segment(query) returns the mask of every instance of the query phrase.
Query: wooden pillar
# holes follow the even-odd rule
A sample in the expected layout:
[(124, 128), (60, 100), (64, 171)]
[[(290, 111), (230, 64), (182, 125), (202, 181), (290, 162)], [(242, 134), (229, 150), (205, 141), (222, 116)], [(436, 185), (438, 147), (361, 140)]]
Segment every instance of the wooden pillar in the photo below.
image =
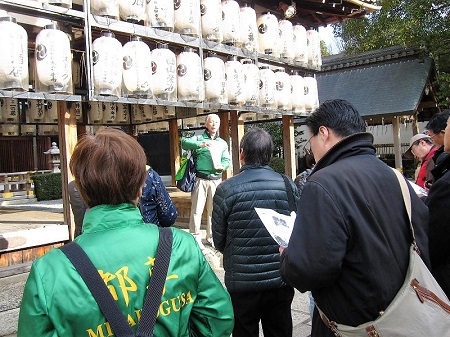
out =
[(180, 166), (180, 145), (178, 132), (178, 128), (177, 119), (170, 119), (169, 122), (169, 132), (170, 146), (169, 144), (170, 150), (170, 156), (172, 183), (171, 181), (172, 186), (176, 186), (175, 176)]
[(240, 117), (238, 111), (230, 111), (231, 129), (231, 151), (232, 161), (233, 175), (239, 174), (240, 170), (240, 142), (244, 134), (244, 121)]
[(76, 119), (75, 102), (58, 101), (58, 128), (59, 138), (60, 160), (61, 160), (60, 164), (62, 183), (62, 193), (63, 209), (64, 223), (68, 225), (69, 229), (69, 239), (73, 241), (75, 228), (74, 219), (72, 215), (69, 200), (68, 190), (67, 187), (69, 182), (73, 180), (73, 177), (69, 169), (69, 165), (70, 159), (77, 141), (77, 130)]
[(394, 116), (392, 121), (393, 129), (393, 142), (394, 146), (395, 164), (395, 168), (401, 171), (401, 173), (403, 169), (402, 164), (401, 143), (399, 120), (399, 117), (395, 116)]
[(419, 128), (418, 119), (418, 115), (417, 112), (414, 116), (412, 123), (412, 131), (413, 135), (415, 135), (419, 133), (420, 132)]
[(294, 119), (292, 115), (282, 115), (283, 132), (283, 136), (285, 167), (285, 174), (290, 177), (294, 179), (296, 173), (295, 150), (294, 123)]
[[(228, 145), (229, 150), (230, 148), (230, 113), (232, 112), (226, 111), (219, 111), (220, 123), (219, 133), (220, 137), (226, 141)], [(231, 165), (230, 166), (227, 170), (222, 173), (222, 180), (224, 180), (232, 176), (232, 172)]]

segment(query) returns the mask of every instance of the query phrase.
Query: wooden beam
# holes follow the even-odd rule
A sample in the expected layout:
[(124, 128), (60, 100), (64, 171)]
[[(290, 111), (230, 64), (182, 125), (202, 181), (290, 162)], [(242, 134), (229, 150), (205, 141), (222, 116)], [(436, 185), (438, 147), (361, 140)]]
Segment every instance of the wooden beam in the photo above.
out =
[(169, 128), (170, 150), (171, 175), (172, 176), (171, 181), (172, 186), (176, 186), (175, 176), (180, 166), (180, 148), (179, 143), (178, 126), (176, 118), (169, 120)]
[[(230, 149), (230, 113), (232, 112), (226, 111), (219, 111), (218, 115), (219, 115), (221, 123), (220, 124), (219, 133), (220, 137), (224, 139), (227, 143), (228, 145), (228, 149)], [(222, 179), (224, 180), (232, 176), (232, 169), (231, 164), (230, 166), (227, 170), (222, 173)]]
[(73, 214), (70, 207), (68, 191), (67, 187), (69, 182), (73, 180), (73, 177), (69, 169), (69, 162), (75, 146), (77, 142), (77, 128), (76, 119), (75, 102), (58, 101), (58, 122), (59, 144), (58, 144), (60, 151), (60, 166), (62, 182), (62, 195), (63, 207), (64, 223), (68, 225), (69, 231), (69, 237), (71, 241), (74, 238), (75, 226)]
[(403, 170), (402, 164), (401, 143), (401, 139), (399, 117), (395, 116), (392, 120), (393, 130), (394, 156), (395, 154), (395, 168), (402, 172)]
[(296, 173), (295, 150), (294, 123), (294, 119), (292, 115), (282, 115), (283, 132), (283, 136), (285, 167), (285, 174), (290, 177), (294, 179)]
[(239, 174), (240, 170), (240, 142), (244, 134), (244, 122), (240, 116), (238, 111), (230, 111), (231, 129), (231, 149), (232, 163), (233, 175)]

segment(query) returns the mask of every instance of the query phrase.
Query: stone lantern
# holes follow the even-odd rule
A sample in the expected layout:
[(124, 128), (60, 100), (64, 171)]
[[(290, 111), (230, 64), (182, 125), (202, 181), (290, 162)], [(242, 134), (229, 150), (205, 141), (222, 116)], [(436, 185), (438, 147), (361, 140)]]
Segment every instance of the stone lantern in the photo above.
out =
[(56, 142), (52, 142), (52, 144), (51, 148), (47, 151), (43, 153), (46, 154), (50, 155), (50, 158), (49, 163), (52, 164), (52, 173), (59, 173), (60, 171), (59, 167), (60, 163), (60, 151), (56, 144)]

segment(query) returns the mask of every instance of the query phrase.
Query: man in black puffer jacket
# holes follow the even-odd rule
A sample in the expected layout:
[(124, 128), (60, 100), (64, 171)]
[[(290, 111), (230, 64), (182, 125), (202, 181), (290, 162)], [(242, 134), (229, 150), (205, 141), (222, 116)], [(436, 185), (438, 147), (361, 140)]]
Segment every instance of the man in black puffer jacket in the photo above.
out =
[(259, 337), (259, 322), (261, 322), (265, 336), (292, 336), (291, 302), (295, 291), (281, 279), (279, 246), (271, 236), (259, 218), (254, 208), (269, 208), (289, 216), (294, 204), (290, 208), (288, 194), (293, 192), (295, 205), (299, 197), (297, 189), (291, 178), (287, 180), (291, 187), (287, 188), (283, 176), (268, 166), (273, 150), (273, 142), (271, 137), (264, 129), (252, 128), (242, 138), (240, 149), (241, 172), (218, 185), (213, 201), (212, 229), (215, 247), (224, 255), (225, 283), (232, 300), (235, 318), (233, 337)]

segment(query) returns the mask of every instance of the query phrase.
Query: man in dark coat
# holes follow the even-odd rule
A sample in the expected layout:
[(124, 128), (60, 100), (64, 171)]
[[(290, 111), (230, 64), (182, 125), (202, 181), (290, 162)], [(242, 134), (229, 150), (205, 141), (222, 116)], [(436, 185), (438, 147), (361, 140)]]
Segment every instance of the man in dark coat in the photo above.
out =
[[(429, 208), (430, 218), (429, 227), (429, 240), (430, 250), (431, 270), (434, 276), (448, 297), (450, 298), (450, 219), (449, 215), (450, 203), (450, 156), (446, 155), (432, 171), (435, 181), (430, 189), (426, 203)], [(444, 143), (443, 145), (445, 153), (450, 153), (450, 115), (445, 130)]]
[[(310, 143), (316, 164), (304, 187), (299, 203), (297, 217), (289, 244), (281, 255), (281, 274), (286, 281), (302, 292), (311, 290), (317, 305), (333, 322), (354, 326), (377, 318), (382, 310), (386, 309), (404, 282), (409, 262), (409, 249), (413, 239), (399, 183), (394, 171), (376, 157), (372, 134), (365, 133), (365, 123), (351, 103), (341, 100), (326, 101), (308, 117), (307, 124), (310, 134)], [(429, 266), (427, 233), (428, 213), (425, 205), (409, 186), (412, 203), (412, 222), (423, 259)], [(312, 337), (335, 336), (321, 320), (316, 307), (313, 315)]]
[[(291, 305), (295, 291), (281, 279), (279, 246), (269, 233), (255, 211), (255, 207), (271, 209), (288, 216), (295, 208), (299, 197), (297, 187), (289, 177), (286, 182), (281, 174), (275, 172), (268, 164), (272, 156), (273, 146), (272, 138), (264, 129), (252, 128), (243, 136), (240, 147), (240, 160), (243, 165), (239, 174), (222, 182), (218, 187), (213, 199), (213, 214), (212, 219), (213, 239), (216, 248), (223, 253), (225, 274), (225, 284), (230, 294), (234, 310), (235, 324), (232, 337), (258, 337), (260, 320), (266, 337), (291, 337), (293, 329), (291, 313)], [(289, 193), (293, 194), (292, 203), (289, 202)]]

